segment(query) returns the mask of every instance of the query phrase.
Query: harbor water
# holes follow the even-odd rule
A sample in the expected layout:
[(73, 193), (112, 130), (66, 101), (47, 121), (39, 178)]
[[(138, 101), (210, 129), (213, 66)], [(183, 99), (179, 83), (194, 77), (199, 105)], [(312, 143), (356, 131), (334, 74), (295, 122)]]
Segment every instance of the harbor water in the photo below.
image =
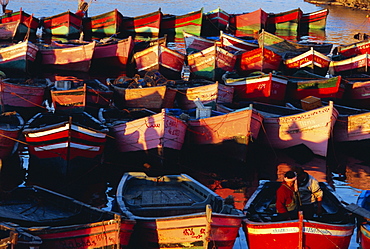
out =
[[(328, 158), (317, 157), (303, 151), (295, 152), (278, 151), (258, 146), (252, 148), (248, 155), (247, 162), (235, 162), (222, 158), (216, 157), (210, 158), (203, 154), (189, 155), (185, 150), (180, 157), (180, 163), (177, 170), (192, 176), (219, 194), (223, 197), (234, 196), (236, 206), (242, 209), (245, 202), (251, 195), (261, 179), (280, 180), (283, 173), (289, 168), (296, 166), (302, 167), (321, 181), (328, 181), (336, 190), (339, 196), (347, 203), (355, 203), (361, 190), (370, 189), (370, 161), (367, 154), (369, 146), (365, 144), (358, 147), (348, 148), (330, 144)], [(348, 44), (359, 41), (353, 37), (358, 33), (370, 34), (370, 21), (366, 16), (369, 12), (338, 6), (319, 6), (300, 0), (264, 0), (258, 1), (246, 0), (224, 1), (219, 0), (207, 1), (163, 0), (138, 0), (134, 1), (122, 0), (92, 0), (87, 15), (93, 16), (117, 9), (125, 16), (136, 16), (146, 14), (161, 9), (163, 13), (180, 15), (203, 8), (204, 12), (211, 11), (219, 7), (231, 14), (250, 12), (261, 8), (267, 12), (282, 12), (300, 7), (304, 13), (312, 12), (324, 8), (329, 8), (326, 30), (312, 33), (304, 37), (297, 37), (297, 40), (304, 39), (329, 42), (335, 45)], [(46, 17), (58, 14), (68, 10), (77, 11), (78, 0), (51, 1), (47, 0), (26, 0), (20, 1), (10, 0), (7, 8), (15, 11), (21, 8), (28, 13), (33, 13), (35, 17)], [(139, 163), (123, 162), (121, 158), (106, 158), (110, 168), (105, 177), (108, 181), (107, 202), (104, 208), (109, 209), (116, 185), (123, 173), (130, 170), (145, 171), (155, 174), (143, 160)], [(247, 248), (245, 237), (241, 234), (236, 242), (234, 248)], [(354, 234), (351, 242), (350, 249), (359, 248)], [(23, 155), (23, 159), (27, 165), (27, 155)], [(104, 77), (111, 77), (108, 71)]]

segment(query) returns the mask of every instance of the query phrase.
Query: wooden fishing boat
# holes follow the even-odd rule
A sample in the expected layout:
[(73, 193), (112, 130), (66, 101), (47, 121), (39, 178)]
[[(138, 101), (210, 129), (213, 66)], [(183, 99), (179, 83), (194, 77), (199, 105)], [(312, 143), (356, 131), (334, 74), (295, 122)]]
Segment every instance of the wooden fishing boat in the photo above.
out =
[[(182, 248), (186, 247), (199, 248), (213, 248), (211, 247), (232, 249), (241, 224), (242, 212), (229, 205), (225, 204), (222, 198), (191, 177), (185, 174), (177, 175), (166, 175), (158, 177), (150, 177), (143, 173), (139, 172), (129, 172), (124, 175), (121, 180), (117, 189), (116, 200), (116, 209), (121, 210), (123, 212), (129, 211), (137, 223), (130, 244), (132, 243), (135, 247), (146, 248)], [(143, 198), (135, 198), (140, 195)]]
[[(223, 112), (210, 110), (209, 112), (205, 112), (205, 108), (199, 108), (186, 110), (176, 109), (171, 109), (168, 111), (177, 116), (184, 115), (188, 115), (189, 119), (187, 119), (188, 129), (186, 144), (187, 142), (193, 149), (207, 151), (206, 155), (211, 156), (211, 157), (216, 155), (235, 160), (246, 162), (247, 158), (248, 145), (251, 140), (252, 133), (251, 126), (253, 112), (252, 106), (225, 113)], [(262, 123), (262, 119), (259, 126), (260, 129)], [(259, 131), (253, 131), (258, 133)]]
[(27, 74), (31, 74), (35, 73), (35, 69), (36, 65), (35, 62), (38, 50), (38, 47), (34, 44), (28, 41), (24, 41), (17, 43), (8, 45), (0, 48), (0, 54), (1, 58), (0, 65), (0, 70), (4, 71), (8, 76), (14, 76), (19, 77), (19, 74), (23, 75)]
[(283, 76), (271, 73), (266, 74), (261, 72), (255, 72), (246, 77), (239, 76), (238, 74), (232, 73), (227, 73), (223, 75), (222, 79), (225, 85), (234, 87), (234, 101), (246, 100), (250, 100), (257, 101), (274, 104), (283, 104), (285, 100), (285, 94), (287, 86), (288, 78)]
[(3, 24), (14, 22), (18, 22), (20, 23), (20, 27), (19, 31), (21, 31), (21, 32), (17, 38), (22, 41), (24, 37), (28, 37), (32, 36), (35, 37), (36, 31), (39, 26), (39, 19), (34, 17), (32, 13), (32, 15), (25, 12), (21, 8), (20, 10), (15, 12), (11, 11), (3, 14), (0, 18), (0, 23)]
[[(263, 116), (258, 112), (254, 109), (252, 107), (252, 115), (250, 125), (250, 135), (251, 141), (256, 141), (256, 139), (258, 139), (259, 134), (262, 127), (263, 121)], [(237, 112), (238, 110), (242, 110), (247, 107), (245, 107), (238, 109), (232, 108), (229, 106), (231, 102), (226, 102), (222, 103), (217, 103), (216, 108), (216, 110), (221, 112), (224, 113)], [(253, 103), (249, 106), (253, 107)]]
[(167, 35), (163, 35), (165, 36), (153, 39), (139, 40), (135, 40), (134, 45), (134, 53), (142, 51), (152, 46), (157, 45), (162, 45), (167, 46), (168, 42), (167, 41)]
[(146, 37), (159, 37), (160, 32), (160, 28), (162, 17), (162, 13), (160, 8), (159, 10), (154, 12), (139, 16), (134, 17), (130, 17), (124, 16), (122, 22), (123, 33), (124, 31), (126, 35), (131, 35), (133, 36), (138, 35)]
[(45, 34), (47, 35), (69, 37), (79, 37), (80, 34), (82, 30), (82, 17), (79, 16), (72, 12), (68, 10), (68, 11), (41, 19), (41, 25), (43, 26)]
[(295, 74), (289, 78), (287, 86), (286, 97), (287, 100), (295, 101), (299, 101), (309, 96), (314, 96), (321, 99), (328, 99), (336, 101), (340, 101), (343, 97), (346, 88), (346, 84), (344, 80), (341, 76), (337, 76), (328, 78), (317, 75), (311, 75), (305, 71), (300, 71)]
[(20, 21), (12, 21), (14, 22), (1, 23), (0, 21), (0, 40), (23, 40), (28, 30), (28, 28), (20, 23)]
[(339, 113), (337, 120), (334, 126), (333, 133), (333, 142), (347, 142), (364, 141), (370, 139), (370, 112), (369, 110), (353, 108), (345, 106), (335, 104), (334, 107)]
[(62, 46), (55, 44), (49, 44), (51, 45), (43, 44), (39, 44), (39, 50), (41, 54), (41, 63), (44, 70), (53, 70), (72, 71), (89, 72), (94, 52), (96, 43), (95, 41), (94, 41), (85, 45), (73, 46)]
[[(338, 112), (333, 106), (333, 102), (330, 100), (329, 105), (320, 107), (312, 110), (306, 111), (300, 109), (261, 103), (259, 102), (253, 102), (253, 108), (263, 116), (263, 120), (264, 132), (260, 133), (257, 141), (267, 146), (270, 146), (276, 149), (287, 149), (293, 147), (302, 145), (308, 148), (316, 155), (324, 157), (327, 157), (328, 142), (333, 128), (338, 116)], [(231, 107), (235, 109), (249, 106), (250, 102), (241, 102), (237, 105)]]
[(61, 248), (66, 245), (76, 248), (118, 248), (127, 246), (135, 224), (135, 221), (131, 219), (124, 213), (118, 214), (93, 207), (77, 200), (59, 193), (37, 186), (29, 186), (25, 187), (18, 187), (8, 193), (8, 197), (1, 200), (1, 220), (14, 223), (26, 232), (42, 239), (42, 243), (39, 249), (54, 248)]
[(68, 79), (56, 80), (53, 86), (50, 87), (50, 92), (52, 104), (55, 110), (55, 111), (72, 112), (81, 112), (86, 111), (95, 116), (97, 115), (99, 109), (107, 107), (111, 105), (113, 97), (113, 91), (107, 86), (96, 79), (91, 80)]
[(4, 109), (8, 111), (10, 110), (14, 110), (14, 108), (24, 108), (26, 109), (38, 107), (42, 107), (47, 95), (48, 88), (51, 86), (52, 82), (47, 79), (39, 79), (17, 78), (7, 78), (0, 81), (1, 99), (1, 103)]
[(134, 44), (133, 38), (130, 36), (125, 39), (111, 39), (113, 38), (97, 41), (94, 51), (92, 59), (91, 68), (101, 71), (109, 69), (109, 70), (116, 69), (122, 71), (126, 71), (129, 63), (133, 54)]
[(204, 36), (218, 36), (220, 32), (220, 31), (224, 31), (228, 30), (229, 26), (229, 23), (230, 15), (219, 7), (217, 9), (204, 13), (203, 15), (202, 30), (201, 35)]
[(102, 158), (108, 132), (108, 128), (91, 115), (85, 112), (79, 113), (43, 112), (35, 115), (27, 122), (23, 130), (24, 139), (27, 144), (29, 156), (28, 169), (27, 184), (40, 186), (72, 196), (79, 199), (83, 199), (83, 194), (87, 187), (102, 181)]
[(347, 211), (343, 205), (340, 198), (330, 186), (326, 183), (320, 182), (320, 188), (324, 191), (322, 206), (324, 211), (321, 217), (315, 217), (311, 220), (304, 219), (301, 214), (297, 220), (281, 221), (276, 221), (275, 200), (276, 191), (281, 186), (281, 182), (265, 181), (260, 181), (260, 185), (251, 197), (246, 204), (244, 209), (246, 217), (243, 221), (243, 227), (247, 238), (248, 248), (266, 248), (270, 247), (279, 248), (296, 248), (296, 247), (317, 249), (326, 248), (339, 248), (344, 249), (348, 248), (355, 226), (353, 214)]
[(345, 78), (346, 82), (347, 82), (346, 87), (345, 93), (343, 97), (344, 100), (347, 106), (349, 106), (357, 108), (362, 108), (369, 109), (370, 103), (370, 82), (368, 77), (364, 79), (358, 78)]
[[(260, 47), (252, 50), (241, 53), (238, 57), (239, 58), (235, 66), (236, 71), (242, 76), (246, 76), (252, 73), (257, 71), (261, 71), (265, 73), (268, 73), (272, 71), (278, 71), (281, 67), (283, 59), (280, 55), (271, 50), (264, 47)], [(231, 71), (233, 70), (228, 70)]]
[(327, 16), (328, 18), (329, 10), (327, 9), (324, 9), (320, 10), (308, 13), (303, 13), (300, 21), (300, 25), (299, 30), (300, 28), (300, 33), (305, 33), (305, 34), (312, 30), (325, 30), (326, 26)]
[[(94, 49), (91, 65), (91, 70), (104, 71), (108, 69), (118, 71), (125, 72), (130, 63), (133, 53), (135, 44), (133, 39), (130, 35), (128, 38), (123, 39), (110, 37), (101, 39), (98, 41), (96, 41), (96, 45)], [(76, 40), (68, 40), (64, 42), (62, 41), (56, 41), (52, 44), (61, 47), (72, 47), (84, 45), (87, 45), (91, 42)]]
[(83, 30), (84, 34), (91, 36), (102, 37), (113, 36), (111, 35), (119, 34), (122, 30), (122, 25), (123, 17), (121, 13), (116, 9), (112, 10), (114, 11), (111, 11), (98, 15), (83, 19)]
[(347, 58), (368, 53), (370, 53), (370, 40), (366, 39), (367, 40), (357, 42), (350, 44), (346, 45), (342, 45), (336, 46), (333, 50), (333, 55), (341, 55)]
[(226, 50), (230, 52), (241, 52), (250, 51), (259, 47), (259, 45), (250, 41), (244, 40), (229, 34), (227, 34), (221, 31), (219, 36), (220, 40), (220, 46)]
[(356, 56), (341, 60), (332, 60), (329, 67), (329, 73), (332, 75), (351, 75), (361, 73), (366, 73), (370, 72), (369, 69), (370, 63), (369, 54), (365, 53), (365, 54), (358, 55)]
[[(230, 20), (229, 22), (232, 29), (235, 29), (235, 34), (236, 36), (244, 36), (249, 33), (251, 35), (256, 34), (260, 31), (266, 28), (268, 16), (268, 15), (270, 15), (260, 8), (257, 10), (252, 12), (240, 14), (234, 14), (230, 16)], [(239, 30), (241, 34), (242, 35), (239, 35)]]
[(331, 60), (329, 57), (317, 51), (316, 52), (312, 46), (310, 50), (299, 55), (295, 55), (291, 56), (287, 55), (283, 60), (284, 68), (284, 73), (289, 75), (293, 74), (300, 69), (304, 69), (310, 72), (320, 75), (324, 76), (327, 74)]
[(160, 26), (160, 31), (162, 37), (165, 33), (170, 36), (181, 35), (185, 32), (200, 36), (201, 32), (203, 16), (203, 8), (199, 9), (201, 10), (191, 12), (183, 15), (177, 15), (167, 14), (163, 15)]
[(41, 243), (42, 245), (42, 240), (38, 237), (30, 234), (18, 227), (14, 224), (9, 224), (5, 222), (1, 222), (3, 223), (0, 223), (0, 249), (19, 248), (40, 248)]
[(332, 50), (333, 44), (329, 43), (316, 43), (318, 42), (297, 43), (283, 38), (273, 34), (264, 30), (259, 34), (258, 41), (260, 47), (265, 47), (269, 49), (282, 56), (288, 53), (292, 53), (294, 50), (298, 54), (309, 51), (313, 47), (315, 51), (317, 51), (327, 56)]
[(176, 96), (176, 102), (179, 108), (186, 110), (197, 107), (194, 101), (197, 100), (204, 104), (213, 105), (217, 102), (219, 94), (219, 84), (216, 82), (207, 80), (199, 79), (195, 79), (187, 81), (180, 80), (176, 81), (175, 85), (178, 92)]
[(234, 87), (232, 86), (228, 86), (220, 82), (219, 81), (218, 88), (217, 98), (216, 102), (219, 103), (232, 103), (234, 98)]
[[(367, 219), (361, 219), (359, 222), (360, 227), (358, 229), (360, 230), (359, 241), (361, 248), (365, 249), (369, 249), (370, 247), (370, 226), (368, 220), (368, 216)], [(368, 211), (370, 211), (369, 201), (370, 197), (370, 191), (368, 190), (363, 190), (359, 196), (358, 195), (357, 204), (358, 206)]]
[(86, 112), (65, 114), (61, 113), (38, 113), (26, 123), (23, 132), (31, 155), (37, 156), (39, 158), (53, 158), (58, 157), (68, 161), (78, 157), (89, 158), (93, 158), (102, 154), (108, 130), (106, 126), (102, 125), (99, 121)]
[(136, 64), (136, 68), (140, 76), (144, 76), (148, 72), (154, 70), (158, 71), (165, 77), (169, 79), (180, 79), (183, 66), (185, 62), (185, 55), (164, 45), (157, 44), (150, 47), (142, 51), (134, 53), (134, 59)]
[(190, 54), (194, 52), (198, 52), (213, 46), (215, 45), (215, 41), (210, 39), (204, 38), (200, 36), (195, 35), (185, 32), (183, 32), (183, 37), (185, 45), (185, 49), (187, 54)]
[(194, 77), (199, 78), (217, 81), (221, 79), (221, 77), (225, 72), (234, 70), (235, 64), (237, 59), (237, 55), (231, 53), (215, 44), (215, 45), (195, 53), (190, 54), (187, 56), (188, 64), (191, 73)]
[(154, 149), (160, 151), (168, 150), (169, 149), (179, 151), (183, 145), (187, 126), (184, 121), (174, 116), (169, 115), (164, 109), (159, 113), (152, 112), (151, 115), (145, 115), (145, 116), (128, 120), (127, 117), (117, 120), (114, 122), (107, 123), (112, 132), (116, 142), (116, 149), (120, 152), (147, 151)]
[(24, 121), (20, 114), (16, 112), (4, 112), (0, 114), (0, 159), (2, 160), (7, 158), (11, 155), (17, 150), (18, 146), (18, 142), (21, 136), (23, 127), (24, 125)]
[(169, 83), (167, 86), (167, 81), (158, 71), (150, 71), (142, 78), (131, 78), (123, 76), (115, 79), (111, 78), (107, 78), (107, 84), (112, 88), (114, 93), (113, 98), (114, 104), (121, 109), (126, 108), (146, 108), (154, 110), (160, 110), (163, 108), (171, 108), (173, 107), (176, 95), (176, 91)]
[(301, 9), (297, 8), (292, 10), (287, 11), (278, 13), (269, 13), (267, 19), (267, 27), (266, 29), (270, 32), (274, 32), (277, 30), (289, 30), (298, 32), (298, 30), (303, 13)]

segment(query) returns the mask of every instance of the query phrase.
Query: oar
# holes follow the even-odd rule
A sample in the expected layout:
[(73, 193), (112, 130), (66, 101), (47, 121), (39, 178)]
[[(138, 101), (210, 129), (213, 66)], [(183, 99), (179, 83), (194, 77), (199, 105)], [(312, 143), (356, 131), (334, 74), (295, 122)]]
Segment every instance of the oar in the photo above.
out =
[(3, 13), (7, 12), (6, 11), (6, 6), (8, 5), (9, 1), (10, 0), (0, 0), (0, 2), (2, 6)]

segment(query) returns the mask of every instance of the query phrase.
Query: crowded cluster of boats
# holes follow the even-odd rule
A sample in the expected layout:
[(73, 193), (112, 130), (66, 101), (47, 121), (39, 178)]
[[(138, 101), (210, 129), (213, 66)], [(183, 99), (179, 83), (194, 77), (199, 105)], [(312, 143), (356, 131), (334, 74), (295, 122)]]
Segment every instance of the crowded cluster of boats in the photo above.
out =
[[(328, 142), (345, 143), (368, 140), (370, 135), (370, 79), (367, 59), (370, 40), (342, 46), (321, 42), (296, 42), (274, 35), (277, 29), (290, 29), (300, 33), (304, 29), (325, 29), (327, 9), (305, 15), (300, 9), (278, 14), (268, 14), (261, 10), (232, 16), (219, 9), (207, 13), (202, 10), (182, 16), (168, 15), (157, 12), (137, 17), (125, 17), (116, 10), (99, 16), (87, 17), (69, 11), (52, 17), (38, 19), (22, 11), (5, 13), (0, 19), (0, 26), (13, 22), (17, 28), (5, 38), (6, 28), (0, 28), (0, 38), (20, 41), (0, 47), (0, 103), (2, 111), (0, 118), (0, 159), (5, 160), (18, 152), (20, 146), (29, 152), (27, 186), (1, 192), (0, 211), (2, 236), (0, 243), (22, 248), (232, 248), (242, 225), (250, 249), (261, 248), (347, 248), (356, 225), (355, 216), (370, 219), (363, 204), (354, 208), (342, 202), (327, 184), (320, 184), (324, 192), (323, 214), (311, 220), (276, 221), (275, 195), (279, 182), (264, 182), (241, 210), (234, 207), (232, 199), (224, 199), (188, 175), (179, 173), (163, 161), (171, 155), (178, 155), (184, 146), (229, 158), (231, 162), (246, 162), (250, 143), (260, 143), (280, 150), (303, 145), (315, 155), (324, 158), (328, 157)], [(81, 182), (81, 176), (89, 173), (89, 181), (94, 182), (106, 168), (101, 167), (108, 154), (119, 154), (122, 159), (148, 153), (162, 159), (162, 172), (172, 172), (152, 177), (141, 172), (126, 172), (118, 185), (112, 211), (105, 211), (66, 196), (66, 187), (77, 181)], [(362, 225), (362, 248), (370, 248), (368, 226)], [(75, 72), (90, 73), (103, 70), (106, 77), (80, 77)], [(44, 44), (47, 35), (69, 38)], [(170, 36), (181, 36), (183, 47), (170, 41)]]

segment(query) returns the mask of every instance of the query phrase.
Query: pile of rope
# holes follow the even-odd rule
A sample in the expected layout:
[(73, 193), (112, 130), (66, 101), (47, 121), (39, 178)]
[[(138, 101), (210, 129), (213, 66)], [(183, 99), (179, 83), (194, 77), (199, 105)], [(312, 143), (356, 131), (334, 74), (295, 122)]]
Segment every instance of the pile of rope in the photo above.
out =
[(166, 79), (161, 73), (156, 70), (153, 70), (146, 73), (142, 79), (137, 73), (135, 76), (131, 78), (126, 76), (122, 76), (115, 79), (113, 83), (114, 85), (118, 85), (124, 88), (142, 88), (146, 87), (163, 86), (174, 86), (175, 82), (176, 81)]

